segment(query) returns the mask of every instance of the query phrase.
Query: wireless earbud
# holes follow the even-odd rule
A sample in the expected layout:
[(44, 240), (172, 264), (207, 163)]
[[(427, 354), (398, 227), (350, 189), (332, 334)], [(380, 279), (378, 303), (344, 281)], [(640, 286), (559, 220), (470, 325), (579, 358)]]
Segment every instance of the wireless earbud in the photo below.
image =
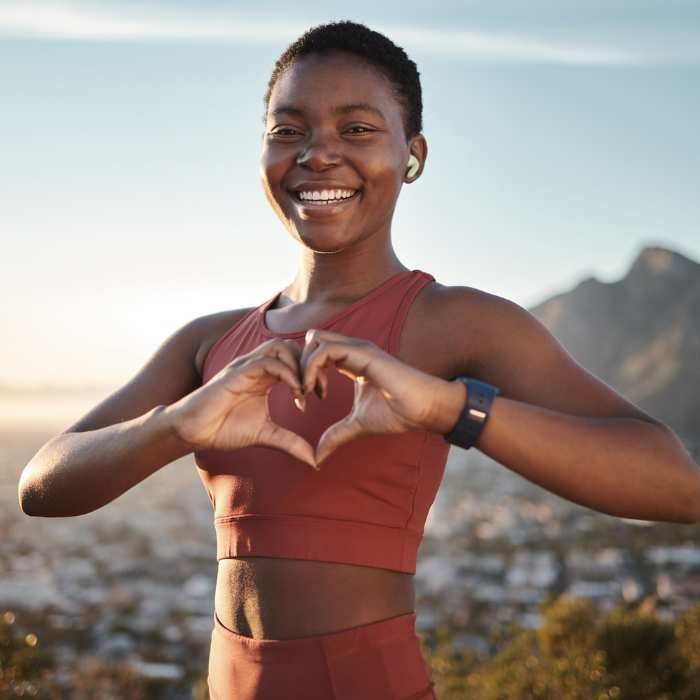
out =
[(412, 177), (416, 174), (420, 167), (420, 162), (416, 156), (411, 154), (407, 162), (407, 169), (406, 174), (408, 177)]

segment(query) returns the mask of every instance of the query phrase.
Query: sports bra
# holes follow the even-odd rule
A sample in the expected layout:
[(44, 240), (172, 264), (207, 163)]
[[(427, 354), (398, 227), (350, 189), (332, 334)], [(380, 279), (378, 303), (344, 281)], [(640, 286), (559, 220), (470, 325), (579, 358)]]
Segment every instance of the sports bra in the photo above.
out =
[[(251, 446), (231, 451), (208, 449), (194, 451), (196, 467), (213, 507), (217, 560), (247, 556), (275, 557), (355, 564), (415, 574), (418, 548), (423, 536), (425, 522), (443, 477), (449, 446), (443, 436), (423, 429), (400, 433), (362, 436), (342, 445), (323, 461), (319, 472), (285, 452), (265, 446)], [(420, 270), (405, 270), (390, 277), (361, 298), (314, 327), (368, 340), (397, 357), (400, 335), (409, 309), (419, 291), (435, 277)], [(337, 371), (327, 371), (328, 393), (324, 400), (308, 394), (304, 413), (295, 408), (289, 387), (281, 383), (274, 385), (267, 397), (272, 420), (304, 437), (314, 448), (324, 430), (351, 411), (354, 392), (353, 381)], [(303, 349), (305, 331), (274, 333), (265, 324), (265, 312), (279, 298), (280, 292), (242, 317), (212, 345), (204, 361), (202, 380), (204, 384), (236, 357), (245, 354), (270, 338), (294, 338)]]

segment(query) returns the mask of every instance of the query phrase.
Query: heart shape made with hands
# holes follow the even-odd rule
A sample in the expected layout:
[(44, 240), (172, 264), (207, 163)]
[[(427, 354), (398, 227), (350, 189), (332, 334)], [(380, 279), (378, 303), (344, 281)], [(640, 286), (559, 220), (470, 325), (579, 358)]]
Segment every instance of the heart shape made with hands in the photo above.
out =
[(434, 413), (433, 407), (435, 398), (450, 383), (405, 364), (370, 341), (323, 330), (311, 329), (306, 333), (304, 349), (294, 354), (297, 364), (296, 369), (304, 392), (294, 394), (294, 402), (299, 410), (305, 411), (306, 397), (313, 390), (321, 400), (328, 396), (328, 369), (334, 369), (354, 382), (353, 404), (348, 414), (328, 427), (320, 436), (314, 455), (315, 468), (335, 450), (343, 444), (363, 435), (383, 433), (397, 433), (415, 429), (435, 429), (430, 418)]

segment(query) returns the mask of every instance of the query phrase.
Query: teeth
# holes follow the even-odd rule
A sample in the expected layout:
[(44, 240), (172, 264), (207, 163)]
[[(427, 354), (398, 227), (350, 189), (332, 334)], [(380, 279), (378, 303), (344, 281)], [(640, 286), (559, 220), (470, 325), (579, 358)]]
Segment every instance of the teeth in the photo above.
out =
[(349, 198), (355, 194), (355, 190), (343, 190), (339, 189), (333, 190), (324, 190), (318, 191), (301, 191), (297, 193), (299, 198), (306, 201), (310, 200), (315, 201), (336, 201)]

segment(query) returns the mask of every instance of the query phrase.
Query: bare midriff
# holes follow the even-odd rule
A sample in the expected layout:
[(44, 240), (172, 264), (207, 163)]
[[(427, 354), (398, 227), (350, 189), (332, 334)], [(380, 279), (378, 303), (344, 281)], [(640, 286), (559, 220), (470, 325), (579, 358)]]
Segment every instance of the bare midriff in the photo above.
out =
[(256, 639), (291, 639), (334, 632), (397, 616), (414, 610), (415, 596), (412, 574), (379, 568), (327, 562), (261, 557), (239, 557), (219, 560), (215, 599), (216, 614), (223, 625), (237, 634)]

